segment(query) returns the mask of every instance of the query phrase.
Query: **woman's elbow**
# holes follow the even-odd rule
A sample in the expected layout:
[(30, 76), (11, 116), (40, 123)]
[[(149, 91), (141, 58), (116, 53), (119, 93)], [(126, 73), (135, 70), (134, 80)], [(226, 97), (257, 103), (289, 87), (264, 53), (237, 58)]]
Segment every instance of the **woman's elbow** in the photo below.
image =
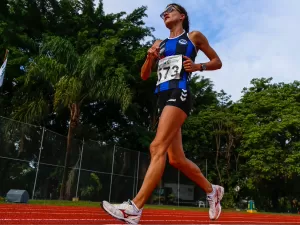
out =
[(217, 65), (217, 69), (221, 69), (222, 67), (222, 61), (219, 59), (218, 58)]
[(143, 72), (141, 72), (141, 79), (145, 81), (146, 80), (147, 80), (149, 76)]

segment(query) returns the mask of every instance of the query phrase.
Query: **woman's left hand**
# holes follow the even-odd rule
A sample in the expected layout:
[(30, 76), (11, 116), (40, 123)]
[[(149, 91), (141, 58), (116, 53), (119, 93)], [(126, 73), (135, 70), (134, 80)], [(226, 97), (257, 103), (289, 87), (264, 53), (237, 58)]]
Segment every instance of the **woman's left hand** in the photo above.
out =
[(183, 63), (184, 68), (186, 72), (191, 72), (189, 73), (197, 71), (197, 69), (198, 69), (196, 64), (188, 57), (187, 56), (183, 56), (184, 60), (185, 59)]

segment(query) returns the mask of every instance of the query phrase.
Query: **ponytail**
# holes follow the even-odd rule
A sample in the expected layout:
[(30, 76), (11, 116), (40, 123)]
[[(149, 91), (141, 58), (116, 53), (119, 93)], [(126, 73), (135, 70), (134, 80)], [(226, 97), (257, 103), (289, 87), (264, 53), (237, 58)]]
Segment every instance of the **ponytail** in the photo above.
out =
[(187, 15), (186, 15), (184, 20), (183, 23), (183, 28), (188, 34), (189, 30), (189, 19)]

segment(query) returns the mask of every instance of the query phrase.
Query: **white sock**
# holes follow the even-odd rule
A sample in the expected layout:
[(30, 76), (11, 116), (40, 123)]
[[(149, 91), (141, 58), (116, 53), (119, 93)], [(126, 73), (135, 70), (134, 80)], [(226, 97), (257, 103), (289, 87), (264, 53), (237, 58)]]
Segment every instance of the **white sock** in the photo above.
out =
[(133, 201), (130, 201), (133, 206), (135, 207), (136, 211), (139, 211), (140, 209), (139, 210)]
[(212, 192), (207, 194), (208, 196), (212, 196), (215, 195), (215, 188), (213, 184), (212, 186), (212, 190), (213, 188)]

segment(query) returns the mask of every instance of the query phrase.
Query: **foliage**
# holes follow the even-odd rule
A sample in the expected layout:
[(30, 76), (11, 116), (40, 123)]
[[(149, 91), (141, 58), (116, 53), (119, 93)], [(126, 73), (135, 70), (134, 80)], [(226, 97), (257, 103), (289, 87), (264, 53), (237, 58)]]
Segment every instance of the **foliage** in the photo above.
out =
[(89, 185), (83, 188), (81, 188), (81, 195), (83, 199), (92, 199), (97, 197), (97, 193), (99, 194), (102, 188), (102, 185), (99, 178), (95, 173), (91, 173), (90, 176), (90, 180)]

